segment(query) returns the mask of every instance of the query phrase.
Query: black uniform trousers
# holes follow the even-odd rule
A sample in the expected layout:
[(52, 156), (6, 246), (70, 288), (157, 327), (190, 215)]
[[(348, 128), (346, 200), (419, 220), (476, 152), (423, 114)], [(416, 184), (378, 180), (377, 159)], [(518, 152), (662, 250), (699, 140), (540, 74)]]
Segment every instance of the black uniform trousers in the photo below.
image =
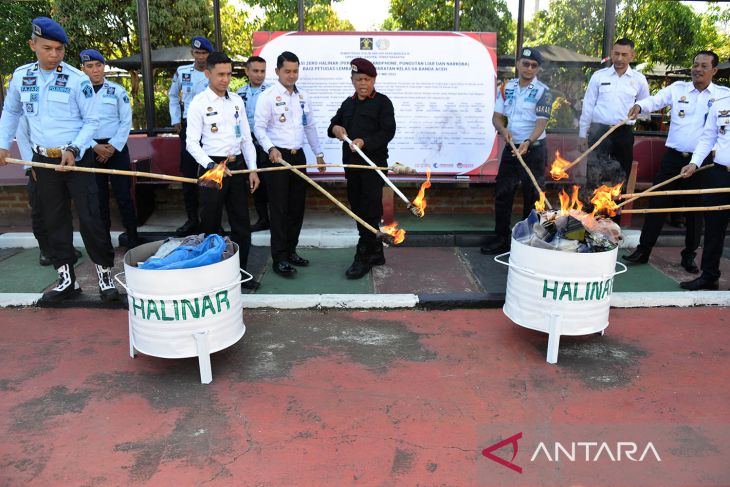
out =
[[(253, 193), (254, 206), (260, 220), (269, 220), (268, 203), (268, 193), (267, 193), (265, 180), (268, 175), (267, 173), (258, 173), (260, 184), (256, 191)], [(268, 160), (268, 156), (266, 153), (257, 141), (253, 133), (251, 133), (256, 150), (257, 160), (257, 167), (265, 167), (263, 166)]]
[[(668, 148), (662, 158), (660, 169), (654, 179), (654, 185), (663, 182), (680, 173), (682, 167), (689, 163), (692, 154), (686, 155), (672, 148)], [(657, 241), (666, 218), (666, 213), (648, 213), (645, 217), (641, 232), (640, 241), (638, 248), (646, 253), (650, 252)], [(702, 214), (698, 212), (686, 212), (686, 223), (685, 246), (681, 256), (693, 257), (699, 245), (702, 234)], [(692, 195), (687, 196), (653, 197), (649, 198), (649, 208), (660, 208), (697, 206), (699, 200), (698, 196)], [(681, 190), (696, 189), (701, 187), (702, 172), (686, 179), (682, 178), (666, 186), (661, 190)], [(706, 165), (712, 161), (705, 161)]]
[(49, 256), (49, 246), (48, 239), (41, 212), (40, 200), (38, 195), (36, 177), (33, 169), (27, 169), (26, 173), (28, 180), (26, 188), (27, 192), (29, 205), (31, 209), (31, 217), (32, 231), (39, 245), (40, 252), (45, 256)]
[[(114, 253), (109, 232), (105, 228), (100, 215), (98, 193), (95, 175), (91, 173), (75, 172), (61, 172), (49, 169), (36, 169), (38, 198), (40, 202), (41, 213), (49, 244), (49, 256), (55, 268), (68, 264), (72, 265), (77, 261), (73, 245), (73, 222), (70, 202), (72, 198), (79, 219), (80, 231), (87, 252), (94, 263), (106, 267), (112, 267), (114, 263)], [(83, 158), (75, 163), (79, 166), (93, 167), (93, 151), (87, 150)], [(56, 164), (60, 164), (60, 158), (50, 158), (34, 153), (32, 161)]]
[[(124, 228), (128, 231), (135, 231), (137, 227), (137, 221), (136, 212), (131, 194), (131, 178), (127, 176), (102, 174), (96, 174), (101, 218), (108, 232), (111, 228), (111, 221), (109, 203), (109, 188), (110, 184), (121, 215)], [(126, 143), (122, 151), (117, 151), (104, 163), (96, 162), (96, 154), (91, 151), (93, 153), (96, 167), (130, 171), (130, 160), (128, 147)], [(102, 144), (107, 144), (109, 139), (100, 139), (95, 142)]]
[[(269, 212), (271, 239), (271, 249), (272, 259), (275, 264), (288, 259), (296, 250), (304, 216), (306, 192), (308, 183), (292, 171), (276, 171), (268, 173), (266, 179), (266, 184), (269, 201)], [(301, 148), (296, 150), (296, 154), (292, 154), (290, 149), (276, 147), (286, 161), (292, 165), (301, 165), (306, 164), (306, 158)], [(279, 165), (269, 162), (268, 157), (263, 167), (270, 167)]]
[[(529, 176), (520, 163), (516, 156), (512, 154), (512, 149), (508, 144), (503, 151), (496, 179), (495, 196), (495, 233), (499, 236), (509, 236), (513, 201), (518, 185), (522, 182), (523, 200), (523, 219), (528, 216), (535, 202), (539, 200), (539, 194), (533, 185)], [(538, 145), (533, 144), (523, 156), (524, 161), (533, 173), (538, 183), (542, 188), (547, 160), (547, 145), (541, 140)]]
[[(181, 125), (181, 131), (179, 135), (180, 143), (180, 170), (182, 177), (197, 179), (199, 165), (190, 153), (186, 150), (186, 136), (187, 120), (183, 119)], [(194, 183), (182, 183), (182, 190), (185, 208), (188, 219), (198, 221), (198, 186)]]
[[(238, 174), (231, 176), (227, 176), (222, 179), (222, 186), (221, 190), (203, 187), (199, 187), (200, 211), (200, 221), (199, 230), (207, 235), (217, 233), (221, 227), (222, 212), (225, 205), (231, 230), (230, 239), (239, 246), (239, 255), (240, 267), (246, 269), (251, 243), (251, 233), (248, 206), (249, 183), (248, 174)], [(242, 155), (238, 155), (235, 162), (227, 164), (230, 170), (244, 169), (244, 159)], [(215, 163), (220, 163), (225, 157), (211, 157)], [(199, 164), (201, 175), (204, 171)]]
[[(619, 162), (624, 171), (626, 180), (627, 180), (631, 170), (633, 159), (633, 154), (634, 136), (633, 127), (628, 125), (622, 125), (608, 136), (599, 146), (596, 151), (601, 152), (609, 156), (613, 159)], [(606, 133), (610, 127), (609, 125), (595, 123), (591, 123), (589, 129), (587, 136), (587, 141), (590, 148), (596, 141)]]
[[(345, 173), (347, 184), (347, 194), (350, 207), (354, 213), (375, 228), (380, 226), (383, 213), (382, 198), (382, 193), (384, 182), (377, 172), (372, 170), (346, 169)], [(374, 245), (377, 241), (376, 236), (358, 222), (357, 227), (359, 235), (359, 245)]]
[[(712, 280), (717, 280), (720, 276), (720, 261), (722, 257), (726, 232), (730, 215), (730, 210), (722, 211), (708, 211), (704, 213), (705, 227), (703, 251), (701, 265), (702, 277)], [(705, 172), (702, 180), (704, 188), (717, 188), (730, 187), (730, 173), (727, 166), (717, 164)], [(716, 193), (714, 194), (703, 194), (701, 200), (702, 206), (730, 205), (730, 193)]]

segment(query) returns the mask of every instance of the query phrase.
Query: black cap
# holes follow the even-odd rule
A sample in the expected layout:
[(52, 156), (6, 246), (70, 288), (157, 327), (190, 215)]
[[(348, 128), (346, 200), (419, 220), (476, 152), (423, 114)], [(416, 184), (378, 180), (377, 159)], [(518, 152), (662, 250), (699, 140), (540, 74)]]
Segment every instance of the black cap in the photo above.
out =
[(523, 48), (520, 54), (519, 59), (530, 59), (536, 61), (539, 65), (543, 64), (543, 59), (541, 55), (537, 49), (529, 47), (523, 47)]

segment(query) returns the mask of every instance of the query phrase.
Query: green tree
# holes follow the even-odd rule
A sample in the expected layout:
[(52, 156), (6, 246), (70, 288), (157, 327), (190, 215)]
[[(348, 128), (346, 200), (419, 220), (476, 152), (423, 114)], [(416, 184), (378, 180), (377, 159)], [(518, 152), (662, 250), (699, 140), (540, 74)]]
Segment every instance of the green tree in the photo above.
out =
[[(254, 0), (249, 2), (250, 5), (255, 5), (262, 8), (264, 12), (264, 18), (259, 30), (274, 31), (295, 31), (298, 27), (298, 5), (297, 0)], [(355, 30), (353, 25), (349, 21), (340, 19), (330, 5), (339, 0), (305, 0), (304, 11), (304, 31), (350, 31)]]
[[(436, 2), (424, 0), (391, 0), (389, 14), (382, 27), (385, 30), (421, 30), (444, 31), (453, 30), (454, 10), (454, 2), (441, 0)], [(460, 4), (460, 17), (459, 26), (461, 31), (480, 32), (497, 32), (498, 53), (509, 53), (510, 48), (514, 45), (514, 30), (511, 16), (505, 0), (462, 0)]]
[(601, 52), (603, 31), (603, 0), (551, 0), (548, 9), (539, 11), (525, 26), (525, 45), (535, 45), (552, 44), (570, 49), (582, 54), (593, 56), (600, 56)]
[[(716, 6), (711, 6), (707, 12), (700, 14), (689, 6), (676, 1), (654, 0), (622, 0), (617, 4), (616, 37), (628, 37), (636, 42), (636, 62), (653, 64), (660, 63), (682, 67), (690, 65), (694, 52), (703, 49), (712, 49), (720, 53), (728, 53), (728, 37), (719, 27), (724, 26), (726, 31), (730, 15), (728, 9), (722, 10)], [(526, 26), (525, 32), (526, 43), (537, 45), (544, 44), (555, 44), (583, 54), (599, 57), (602, 50), (603, 28), (603, 0), (551, 0), (549, 8), (538, 12)]]
[(3, 2), (0, 11), (0, 38), (4, 53), (0, 57), (0, 75), (9, 75), (19, 66), (33, 61), (35, 57), (27, 44), (31, 34), (31, 20), (38, 16), (48, 16), (51, 11), (51, 5), (49, 0), (39, 0), (35, 1), (15, 1)]

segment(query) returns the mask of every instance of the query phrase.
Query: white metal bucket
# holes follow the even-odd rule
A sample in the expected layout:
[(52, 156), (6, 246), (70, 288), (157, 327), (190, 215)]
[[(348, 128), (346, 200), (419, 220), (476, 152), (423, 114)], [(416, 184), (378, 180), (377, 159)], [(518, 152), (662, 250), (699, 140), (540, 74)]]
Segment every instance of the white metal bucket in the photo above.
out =
[[(607, 327), (614, 276), (626, 271), (626, 266), (617, 261), (618, 248), (606, 252), (586, 253), (563, 252), (528, 246), (512, 239), (510, 252), (496, 256), (494, 260), (509, 267), (505, 300), (503, 311), (512, 321), (521, 326), (548, 333), (562, 335), (582, 335), (601, 332)], [(499, 259), (509, 254), (509, 263)], [(623, 270), (616, 272), (616, 265), (622, 266)], [(557, 349), (554, 357), (557, 361)]]
[[(161, 270), (145, 270), (135, 266), (153, 255), (164, 242), (159, 241), (144, 244), (127, 252), (124, 258), (124, 273), (117, 274), (116, 279), (128, 291), (130, 355), (138, 351), (148, 355), (165, 358), (200, 357), (201, 379), (205, 384), (211, 382), (209, 354), (226, 348), (237, 342), (246, 333), (242, 315), (241, 272), (237, 246), (235, 255), (218, 263), (189, 269)], [(125, 282), (119, 279), (123, 274)]]

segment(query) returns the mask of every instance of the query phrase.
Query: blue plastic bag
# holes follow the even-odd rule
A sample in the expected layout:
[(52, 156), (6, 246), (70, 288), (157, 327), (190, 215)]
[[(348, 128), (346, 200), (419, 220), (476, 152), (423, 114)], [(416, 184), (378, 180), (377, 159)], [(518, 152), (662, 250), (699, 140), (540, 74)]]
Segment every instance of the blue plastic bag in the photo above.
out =
[(195, 246), (184, 245), (178, 247), (163, 258), (151, 258), (137, 267), (148, 270), (163, 270), (182, 269), (200, 267), (220, 262), (223, 253), (226, 247), (224, 239), (220, 236), (215, 234), (211, 234), (204, 239), (201, 243)]

